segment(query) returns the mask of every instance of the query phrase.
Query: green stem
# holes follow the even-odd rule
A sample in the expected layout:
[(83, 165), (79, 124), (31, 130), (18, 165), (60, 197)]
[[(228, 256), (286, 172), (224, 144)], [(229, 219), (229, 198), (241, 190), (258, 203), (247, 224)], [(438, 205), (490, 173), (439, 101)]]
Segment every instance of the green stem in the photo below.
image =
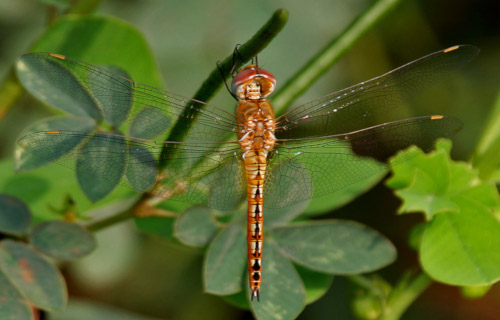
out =
[(95, 232), (105, 228), (127, 220), (132, 218), (136, 215), (138, 210), (146, 204), (151, 197), (148, 193), (145, 193), (131, 205), (127, 205), (125, 210), (117, 210), (117, 212), (112, 212), (104, 216), (100, 216), (96, 219), (94, 219), (89, 222), (84, 224), (84, 225), (88, 231)]
[(394, 288), (389, 297), (383, 313), (379, 319), (380, 320), (394, 320), (399, 319), (406, 310), (432, 283), (432, 279), (428, 277), (425, 273), (421, 273), (408, 284), (404, 281), (400, 288)]
[[(193, 99), (199, 101), (208, 102), (222, 86), (225, 80), (230, 74), (231, 70), (245, 63), (265, 48), (270, 42), (282, 29), (286, 23), (288, 18), (288, 12), (283, 9), (278, 9), (273, 15), (267, 23), (248, 41), (238, 48), (238, 61), (234, 60), (233, 54), (230, 55), (212, 71), (195, 94)], [(187, 133), (196, 120), (205, 104), (196, 104), (191, 100), (187, 103), (194, 108), (186, 108), (175, 125), (166, 141), (183, 141)], [(160, 159), (159, 169), (163, 170), (168, 164), (167, 158), (173, 158), (171, 154), (177, 152), (174, 144), (165, 144)], [(221, 72), (225, 76), (221, 77)]]
[(23, 89), (16, 77), (15, 73), (14, 68), (12, 68), (3, 84), (0, 88), (0, 119), (3, 119), (8, 113), (12, 107), (21, 95), (23, 91)]
[(314, 57), (285, 84), (274, 96), (272, 100), (275, 112), (278, 114), (283, 111), (299, 96), (306, 90), (353, 46), (360, 38), (391, 11), (402, 0), (380, 0), (375, 3), (361, 15), (338, 36), (332, 40), (329, 44)]

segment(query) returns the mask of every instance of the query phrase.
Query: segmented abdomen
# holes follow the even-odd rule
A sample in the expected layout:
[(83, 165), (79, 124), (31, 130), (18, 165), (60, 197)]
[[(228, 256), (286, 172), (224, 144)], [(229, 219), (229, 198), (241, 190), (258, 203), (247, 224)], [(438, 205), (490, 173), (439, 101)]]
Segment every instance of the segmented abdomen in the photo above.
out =
[(263, 237), (263, 190), (265, 174), (267, 163), (265, 154), (266, 150), (250, 150), (245, 152), (245, 162), (247, 181), (248, 214), (247, 217), (247, 241), (248, 263), (248, 273), (252, 295), (252, 300), (255, 296), (258, 300), (261, 282), (262, 266), (261, 261), (262, 257)]

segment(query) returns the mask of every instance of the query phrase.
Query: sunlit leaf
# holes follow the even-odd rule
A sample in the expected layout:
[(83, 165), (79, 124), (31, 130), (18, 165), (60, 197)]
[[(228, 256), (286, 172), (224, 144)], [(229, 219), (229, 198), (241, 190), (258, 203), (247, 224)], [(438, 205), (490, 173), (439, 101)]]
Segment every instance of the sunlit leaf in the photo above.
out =
[[(125, 21), (112, 17), (89, 15), (67, 15), (61, 17), (51, 25), (38, 40), (32, 51), (37, 52), (52, 52), (75, 58), (94, 65), (112, 65), (128, 72), (137, 81), (157, 87), (162, 87), (161, 78), (150, 48), (144, 37), (137, 28)], [(123, 50), (124, 46), (128, 50)]]
[(425, 271), (434, 279), (446, 283), (456, 285), (488, 285), (500, 280), (500, 222), (483, 206), (473, 201), (461, 198), (458, 202), (461, 212), (457, 214), (444, 214), (436, 215), (433, 220), (429, 222), (424, 233), (420, 249), (420, 260)]
[(24, 55), (17, 65), (17, 70), (18, 78), (26, 89), (33, 95), (43, 102), (49, 105), (71, 114), (78, 116), (88, 117), (96, 120), (100, 120), (102, 116), (98, 106), (89, 92), (83, 85), (72, 71), (56, 60), (42, 59), (38, 56)]

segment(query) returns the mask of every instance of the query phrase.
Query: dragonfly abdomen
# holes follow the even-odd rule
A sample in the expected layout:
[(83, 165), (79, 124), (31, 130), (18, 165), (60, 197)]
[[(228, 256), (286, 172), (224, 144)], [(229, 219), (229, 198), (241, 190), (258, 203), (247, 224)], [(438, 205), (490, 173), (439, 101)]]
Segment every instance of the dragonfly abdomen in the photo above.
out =
[(259, 299), (259, 293), (261, 282), (262, 265), (261, 261), (262, 257), (263, 237), (263, 191), (265, 174), (267, 163), (265, 153), (268, 151), (262, 150), (251, 150), (245, 152), (245, 165), (246, 169), (248, 202), (247, 227), (247, 237), (248, 273), (252, 295), (252, 299), (255, 298)]

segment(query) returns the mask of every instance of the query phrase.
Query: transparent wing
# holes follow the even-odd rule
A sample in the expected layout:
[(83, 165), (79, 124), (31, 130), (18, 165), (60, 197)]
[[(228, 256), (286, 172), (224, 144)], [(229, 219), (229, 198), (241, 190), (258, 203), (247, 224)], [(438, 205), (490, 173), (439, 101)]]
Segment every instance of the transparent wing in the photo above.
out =
[(97, 120), (101, 120), (103, 116), (108, 123), (115, 127), (125, 123), (130, 127), (131, 133), (135, 137), (151, 139), (161, 134), (161, 138), (165, 139), (165, 133), (180, 121), (181, 127), (176, 127), (186, 135), (186, 140), (207, 142), (212, 141), (221, 141), (221, 137), (225, 137), (236, 130), (236, 121), (234, 115), (214, 106), (136, 82), (98, 67), (62, 55), (46, 53), (30, 53), (22, 56), (21, 61), (21, 67), (24, 83), (37, 82), (32, 86), (35, 95), (48, 103), (71, 113), (81, 116), (88, 116)]
[[(265, 184), (264, 203), (266, 207), (283, 207), (325, 195), (336, 191), (367, 178), (388, 168), (383, 162), (400, 150), (415, 144), (425, 151), (432, 149), (435, 139), (439, 137), (449, 137), (461, 129), (462, 124), (457, 118), (438, 116), (426, 116), (387, 123), (345, 134), (306, 139), (284, 139), (278, 140), (278, 146), (270, 156), (270, 162)], [(400, 163), (407, 160), (411, 157), (399, 158)], [(290, 195), (285, 198), (279, 196), (283, 193)]]
[(462, 45), (433, 53), (411, 62), (380, 76), (315, 100), (293, 109), (277, 118), (276, 138), (281, 139), (318, 137), (351, 132), (378, 124), (388, 117), (387, 113), (392, 109), (401, 104), (447, 74), (473, 59), (479, 52), (478, 48), (466, 45)]
[[(86, 174), (110, 182), (113, 186), (119, 183), (142, 192), (150, 190), (153, 194), (170, 199), (196, 204), (200, 204), (223, 210), (229, 210), (239, 205), (245, 196), (246, 186), (239, 145), (235, 143), (183, 143), (133, 138), (111, 133), (60, 130), (30, 133), (19, 140), (19, 145), (28, 152), (49, 161), (54, 161), (62, 165), (76, 170), (77, 174)], [(160, 157), (167, 158), (168, 168), (158, 177), (158, 165)], [(161, 155), (161, 151), (164, 144), (170, 145), (178, 152)], [(103, 187), (96, 183), (95, 188)]]

